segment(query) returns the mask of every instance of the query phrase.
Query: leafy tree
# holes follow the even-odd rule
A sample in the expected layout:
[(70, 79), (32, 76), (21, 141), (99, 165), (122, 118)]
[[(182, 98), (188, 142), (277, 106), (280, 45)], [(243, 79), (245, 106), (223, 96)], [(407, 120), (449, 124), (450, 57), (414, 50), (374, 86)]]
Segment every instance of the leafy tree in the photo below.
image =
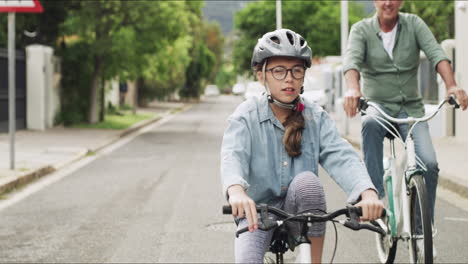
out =
[(186, 81), (185, 85), (181, 91), (181, 96), (185, 98), (198, 98), (202, 91), (203, 85), (203, 80), (207, 78), (212, 70), (215, 62), (215, 57), (211, 51), (207, 47), (204, 43), (199, 42), (191, 52), (192, 61), (186, 71)]
[[(217, 61), (221, 59), (223, 38), (218, 25), (214, 24), (205, 25), (202, 19), (201, 10), (204, 1), (118, 1), (96, 0), (90, 1), (68, 0), (43, 0), (44, 13), (39, 15), (29, 14), (17, 17), (17, 42), (21, 48), (31, 40), (22, 35), (23, 29), (39, 32), (34, 42), (55, 47), (62, 58), (63, 71), (62, 80), (63, 97), (62, 110), (72, 112), (61, 114), (61, 120), (68, 124), (83, 121), (85, 114), (89, 123), (94, 123), (98, 121), (99, 96), (103, 97), (104, 81), (117, 78), (123, 81), (137, 79), (142, 88), (142, 102), (157, 97), (161, 98), (182, 87), (182, 95), (198, 97), (206, 79), (214, 76), (213, 69), (219, 67)], [(6, 40), (6, 28), (0, 31), (1, 40)], [(0, 22), (6, 21), (6, 17), (0, 17)]]
[[(339, 54), (340, 50), (340, 6), (337, 2), (331, 1), (282, 1), (282, 8), (283, 28), (288, 28), (300, 34), (305, 38), (312, 49), (314, 56), (321, 56)], [(238, 12), (235, 17), (235, 27), (237, 31), (237, 39), (234, 49), (234, 63), (237, 71), (240, 73), (250, 72), (250, 61), (253, 49), (258, 39), (265, 33), (276, 29), (276, 2), (271, 0), (249, 3), (246, 8)], [(350, 24), (355, 23), (364, 16), (363, 6), (357, 3), (350, 2), (349, 15)]]
[(216, 57), (208, 47), (206, 42), (206, 36), (204, 31), (205, 27), (202, 18), (201, 10), (203, 3), (202, 1), (186, 1), (187, 7), (191, 14), (189, 18), (191, 26), (188, 33), (193, 37), (192, 48), (188, 51), (191, 58), (191, 61), (185, 72), (185, 83), (179, 92), (180, 96), (186, 98), (198, 98), (202, 91), (202, 88), (213, 69), (216, 61)]
[(224, 38), (220, 26), (217, 22), (213, 22), (209, 23), (205, 23), (205, 42), (208, 49), (212, 52), (215, 57), (215, 64), (212, 71), (209, 76), (207, 81), (210, 83), (214, 83), (217, 74), (221, 65), (222, 61), (223, 52), (224, 44)]
[(401, 11), (404, 12), (413, 13), (421, 17), (429, 27), (436, 38), (440, 42), (446, 39), (450, 39), (454, 38), (454, 33), (455, 29), (454, 27), (455, 17), (454, 0), (429, 1), (411, 0), (403, 1), (403, 5)]
[(155, 98), (164, 99), (170, 94), (180, 88), (185, 84), (185, 78), (186, 70), (191, 61), (189, 54), (189, 50), (192, 44), (192, 37), (187, 35), (182, 37), (181, 37), (157, 53), (148, 55), (144, 58), (148, 61), (148, 66), (142, 71), (143, 85), (139, 89), (139, 93), (144, 96), (139, 96), (139, 103), (143, 105)]
[(177, 40), (184, 32), (188, 22), (185, 18), (184, 9), (185, 2), (171, 1), (161, 1), (156, 3), (151, 1), (115, 1), (98, 0), (94, 1), (80, 1), (81, 9), (77, 12), (73, 12), (64, 25), (67, 33), (79, 35), (80, 40), (89, 44), (93, 63), (93, 70), (90, 87), (88, 123), (96, 123), (98, 119), (98, 97), (101, 78), (108, 79), (119, 76), (124, 78), (135, 79), (142, 76), (143, 71), (151, 61), (151, 54), (156, 54), (165, 48), (167, 44)]

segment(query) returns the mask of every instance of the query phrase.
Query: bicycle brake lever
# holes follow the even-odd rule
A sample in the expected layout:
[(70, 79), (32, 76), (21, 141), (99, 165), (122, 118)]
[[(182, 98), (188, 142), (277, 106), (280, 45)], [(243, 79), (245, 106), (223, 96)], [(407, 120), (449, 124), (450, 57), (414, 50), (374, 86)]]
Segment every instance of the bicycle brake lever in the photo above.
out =
[[(257, 229), (264, 231), (268, 231), (272, 229), (277, 227), (279, 225), (275, 222), (272, 224), (267, 225), (265, 224), (259, 224), (259, 228)], [(236, 238), (238, 238), (240, 234), (244, 233), (249, 231), (249, 226), (245, 227), (236, 231)]]
[(386, 234), (386, 232), (380, 227), (378, 227), (373, 225), (365, 224), (360, 224), (359, 222), (352, 220), (347, 220), (349, 221), (345, 221), (341, 222), (344, 226), (353, 230), (357, 231), (362, 229), (366, 229), (380, 234), (383, 236), (387, 235)]
[(380, 234), (385, 237), (386, 233), (382, 228), (372, 225), (366, 224), (360, 224), (359, 230), (360, 229), (366, 229)]
[(361, 214), (362, 216), (362, 209), (358, 207), (348, 206), (347, 207), (348, 211), (347, 216), (350, 218), (344, 222), (343, 225), (353, 230), (359, 230), (359, 226), (360, 226), (359, 222), (359, 218)]
[(249, 227), (247, 227), (249, 226), (245, 227), (241, 229), (236, 231), (235, 236), (236, 234), (236, 238), (238, 238), (240, 234), (244, 233), (248, 231), (249, 231)]
[(355, 219), (349, 219), (351, 220), (344, 221), (343, 225), (346, 227), (347, 227), (353, 230), (358, 230), (360, 229), (360, 225), (358, 221)]

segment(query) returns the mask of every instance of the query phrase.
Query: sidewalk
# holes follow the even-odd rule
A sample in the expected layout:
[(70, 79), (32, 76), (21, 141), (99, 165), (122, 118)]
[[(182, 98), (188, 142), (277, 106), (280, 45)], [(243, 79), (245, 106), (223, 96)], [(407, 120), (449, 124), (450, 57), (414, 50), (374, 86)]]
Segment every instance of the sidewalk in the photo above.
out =
[[(452, 137), (447, 137), (445, 138), (437, 138), (433, 139), (434, 148), (435, 148), (440, 169), (439, 178), (439, 186), (456, 193), (468, 199), (468, 141), (462, 141)], [(361, 145), (361, 133), (360, 135), (361, 125), (360, 116), (357, 116), (349, 120), (349, 135), (343, 135), (352, 145), (360, 151)], [(331, 114), (341, 132), (344, 128), (336, 114)], [(397, 147), (397, 152), (403, 150), (402, 146), (400, 150)], [(385, 145), (383, 149), (387, 150), (388, 149)]]
[(174, 112), (188, 108), (190, 105), (181, 103), (163, 102), (153, 102), (146, 108), (140, 108), (137, 112), (146, 113), (150, 112), (156, 114), (153, 118), (138, 123), (127, 129), (121, 130), (72, 128), (56, 127), (43, 131), (21, 130), (17, 131), (15, 135), (15, 170), (10, 170), (10, 141), (8, 133), (0, 133), (0, 194), (7, 192), (36, 179), (53, 172), (67, 165), (84, 157), (89, 153), (93, 153), (111, 144), (121, 138), (143, 127), (153, 123)]

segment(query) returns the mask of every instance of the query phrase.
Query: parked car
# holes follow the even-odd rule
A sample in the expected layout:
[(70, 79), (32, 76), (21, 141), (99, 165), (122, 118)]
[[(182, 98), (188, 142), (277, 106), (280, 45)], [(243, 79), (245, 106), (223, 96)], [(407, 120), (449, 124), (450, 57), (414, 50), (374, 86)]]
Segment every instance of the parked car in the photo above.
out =
[(218, 85), (207, 85), (205, 89), (205, 93), (204, 91), (205, 96), (216, 96), (220, 94), (219, 90), (217, 86)]
[(265, 90), (264, 86), (258, 82), (249, 82), (245, 90), (244, 97), (246, 100), (252, 97), (257, 97), (259, 98), (264, 94)]
[(241, 95), (245, 93), (245, 85), (241, 83), (237, 83), (233, 86), (232, 90), (233, 94), (237, 95)]
[(326, 109), (328, 100), (327, 95), (325, 89), (321, 86), (319, 82), (315, 77), (311, 76), (307, 76), (304, 80), (304, 91), (302, 95), (303, 98), (308, 101), (313, 102), (319, 105), (323, 108)]

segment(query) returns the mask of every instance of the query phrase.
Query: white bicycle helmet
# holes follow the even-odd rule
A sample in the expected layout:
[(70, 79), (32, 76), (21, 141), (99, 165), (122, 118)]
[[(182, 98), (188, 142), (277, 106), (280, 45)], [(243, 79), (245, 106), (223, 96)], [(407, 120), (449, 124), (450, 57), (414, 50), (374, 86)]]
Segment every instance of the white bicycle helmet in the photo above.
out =
[[(307, 42), (302, 36), (288, 29), (280, 29), (264, 34), (258, 41), (254, 49), (251, 62), (252, 67), (263, 64), (263, 71), (265, 75), (265, 62), (268, 58), (281, 56), (297, 58), (303, 60), (306, 67), (310, 68), (311, 65), (312, 51)], [(264, 83), (267, 93), (268, 101), (284, 108), (302, 111), (304, 106), (299, 95), (293, 102), (289, 103), (281, 102), (273, 97), (266, 83)]]
[(280, 29), (267, 33), (261, 38), (258, 41), (254, 49), (251, 64), (252, 67), (263, 63), (267, 58), (279, 56), (294, 57), (305, 61), (305, 65), (308, 69), (311, 65), (312, 49), (307, 45), (307, 41), (300, 35), (288, 29)]

